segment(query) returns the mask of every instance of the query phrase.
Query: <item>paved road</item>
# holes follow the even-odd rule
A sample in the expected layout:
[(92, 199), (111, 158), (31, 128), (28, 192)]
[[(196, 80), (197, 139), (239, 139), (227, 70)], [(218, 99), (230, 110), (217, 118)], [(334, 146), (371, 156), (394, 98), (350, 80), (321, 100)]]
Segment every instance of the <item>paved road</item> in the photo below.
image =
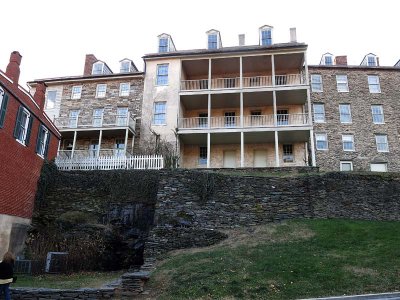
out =
[(329, 297), (323, 298), (319, 298), (299, 299), (300, 300), (400, 300), (400, 293), (396, 293), (373, 294), (363, 295), (345, 296)]

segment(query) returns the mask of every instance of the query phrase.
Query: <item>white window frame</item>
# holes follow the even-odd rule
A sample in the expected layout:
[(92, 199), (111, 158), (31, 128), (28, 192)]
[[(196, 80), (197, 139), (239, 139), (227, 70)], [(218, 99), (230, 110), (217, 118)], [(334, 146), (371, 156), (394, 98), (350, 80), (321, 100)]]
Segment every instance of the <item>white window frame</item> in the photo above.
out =
[[(366, 60), (366, 65), (370, 67), (374, 67), (377, 66), (377, 57), (373, 55), (367, 55)], [(369, 63), (369, 59), (372, 58), (374, 61), (374, 63), (372, 64)]]
[(349, 92), (348, 79), (347, 75), (342, 75), (338, 74), (340, 75), (336, 75), (337, 89), (337, 91), (342, 93), (343, 92)]
[[(328, 141), (327, 136), (327, 134), (325, 133), (316, 133), (315, 136), (316, 150), (318, 150), (325, 151), (329, 149)], [(318, 145), (318, 141), (322, 141), (326, 143), (326, 148), (319, 148)], [(320, 137), (323, 137), (323, 139), (320, 139)]]
[[(77, 109), (73, 109), (69, 111), (68, 120), (68, 127), (71, 128), (77, 128), (78, 126), (78, 121), (80, 112), (81, 111)], [(73, 118), (72, 115), (75, 111), (76, 113), (76, 117)]]
[[(383, 105), (371, 105), (371, 110), (373, 123), (376, 124), (383, 124), (385, 123), (383, 109)], [(380, 122), (376, 121), (374, 117), (375, 116), (380, 116), (382, 117), (382, 121)], [(379, 108), (380, 112), (379, 114), (375, 113), (374, 112), (374, 108)]]
[[(322, 75), (318, 74), (311, 74), (311, 88), (312, 92), (323, 92)], [(318, 77), (319, 81), (314, 79), (317, 79)], [(319, 88), (317, 87), (319, 84)]]
[[(324, 123), (326, 122), (325, 117), (325, 105), (322, 103), (314, 103), (313, 106), (313, 111), (314, 123)], [(316, 107), (322, 107), (322, 113), (316, 112)], [(319, 117), (317, 119), (317, 114), (323, 116), (323, 119)]]
[[(107, 85), (108, 84), (97, 84), (96, 89), (96, 98), (104, 98), (106, 97)], [(100, 87), (101, 88), (104, 87), (104, 91), (100, 91)]]
[[(97, 62), (93, 64), (92, 67), (92, 75), (99, 75), (104, 73), (104, 66), (105, 66), (104, 62)], [(96, 72), (95, 74), (96, 66), (99, 66), (97, 65), (101, 65), (101, 68), (100, 73)]]
[[(104, 108), (97, 108), (93, 109), (93, 123), (92, 121), (93, 127), (101, 127), (103, 122), (104, 112)], [(100, 114), (97, 113), (100, 112)]]
[[(375, 134), (376, 145), (378, 153), (379, 152), (389, 152), (388, 137), (386, 134)], [(385, 145), (383, 150), (382, 147), (380, 150), (380, 145)], [(384, 140), (383, 142), (378, 140), (381, 138), (385, 139)]]
[(19, 135), (16, 139), (17, 141), (23, 145), (26, 145), (26, 141), (27, 133), (29, 125), (30, 119), (32, 117), (30, 112), (24, 107), (23, 110), (23, 114), (27, 115), (26, 116), (25, 124), (20, 124), (21, 128), (20, 127)]
[[(76, 99), (80, 99), (81, 97), (82, 90), (82, 86), (73, 86), (71, 90), (71, 99), (75, 100)], [(77, 91), (78, 90), (80, 91)]]
[[(269, 46), (273, 45), (273, 39), (272, 28), (265, 28), (260, 30), (260, 45), (265, 46)], [(263, 32), (269, 32), (270, 34), (270, 39), (267, 39), (266, 41), (270, 40), (270, 44), (266, 43), (264, 45), (263, 40), (264, 42), (263, 36)]]
[[(168, 85), (169, 77), (169, 64), (157, 64), (156, 73), (156, 85), (159, 86), (164, 86)], [(159, 70), (163, 67), (166, 67), (167, 69), (167, 73), (165, 74), (159, 74)], [(161, 82), (165, 79), (166, 77), (166, 82)]]
[[(155, 125), (166, 125), (166, 111), (167, 113), (166, 105), (167, 105), (166, 101), (157, 101), (159, 102), (154, 102), (153, 109), (153, 119), (152, 124)], [(156, 112), (156, 109), (158, 104), (164, 104), (164, 111), (162, 112)], [(164, 115), (163, 121), (165, 121), (162, 123), (156, 123), (156, 116), (158, 116), (159, 115)]]
[(116, 124), (118, 126), (127, 126), (128, 124), (129, 112), (129, 108), (127, 107), (117, 107)]
[[(114, 149), (114, 156), (118, 157), (122, 157), (125, 156), (126, 152), (126, 149), (125, 140), (121, 138), (115, 138)], [(119, 147), (119, 145), (123, 145), (123, 148)]]
[(5, 94), (4, 90), (0, 87), (0, 109), (2, 106), (2, 102)]
[[(342, 139), (343, 151), (350, 152), (355, 151), (354, 136), (355, 135), (349, 134), (342, 134)], [(351, 143), (351, 149), (346, 149), (345, 144), (347, 143)]]
[[(203, 166), (207, 164), (207, 156), (208, 152), (207, 150), (207, 146), (199, 146), (199, 157), (198, 162), (199, 166)], [(205, 154), (204, 157), (202, 157), (202, 153), (203, 154), (202, 151), (203, 150), (204, 153), (204, 150), (205, 148)]]
[[(218, 33), (210, 33), (209, 35), (208, 33), (207, 40), (207, 49), (208, 49), (212, 50), (220, 48), (218, 46), (219, 39), (218, 38)], [(210, 39), (211, 37), (215, 37), (215, 47), (210, 47), (210, 41), (211, 43)], [(214, 45), (214, 42), (212, 42), (212, 45)]]
[[(353, 162), (351, 161), (340, 161), (340, 171), (347, 172), (353, 171)], [(350, 166), (350, 170), (345, 170), (343, 169), (343, 165), (347, 165), (348, 163)]]
[[(158, 48), (158, 53), (164, 53), (169, 52), (169, 47), (170, 49), (169, 45), (170, 44), (169, 42), (169, 38), (167, 37), (159, 37)], [(161, 45), (161, 40), (166, 40), (167, 42), (167, 44), (165, 45)], [(159, 51), (162, 49), (163, 49), (163, 51)]]
[[(325, 65), (329, 66), (334, 65), (334, 59), (333, 55), (329, 54), (325, 54), (322, 59), (323, 61), (323, 65)], [(327, 64), (326, 61), (326, 59), (329, 57), (331, 60), (331, 64)]]
[(39, 152), (37, 153), (40, 157), (44, 158), (44, 155), (46, 151), (46, 147), (47, 141), (49, 137), (49, 131), (46, 127), (42, 126), (39, 126), (39, 130), (43, 130), (45, 132), (42, 140), (39, 140), (40, 145)]
[[(124, 60), (120, 62), (120, 73), (128, 73), (132, 71), (131, 63), (132, 62), (128, 60)], [(128, 66), (128, 68), (127, 69), (123, 67), (126, 63)]]
[[(370, 166), (370, 171), (373, 172), (387, 172), (387, 163), (385, 162), (381, 162), (383, 163), (371, 163)], [(382, 165), (386, 168), (383, 168), (386, 170), (382, 171), (373, 171), (372, 168), (373, 165)]]
[[(380, 83), (379, 76), (377, 75), (368, 75), (368, 80), (369, 92), (372, 93), (381, 93)], [(376, 79), (376, 82), (370, 82), (374, 79)]]
[[(47, 90), (46, 99), (46, 109), (54, 109), (55, 107), (55, 105), (57, 97), (57, 90)], [(54, 99), (50, 102), (49, 102), (50, 98), (49, 95), (54, 93)], [(52, 104), (52, 106), (49, 106), (49, 103), (53, 103)], [(0, 108), (1, 106), (1, 101), (0, 103)]]
[[(120, 83), (119, 94), (119, 96), (124, 97), (129, 96), (130, 94), (130, 84), (129, 82), (127, 83)], [(127, 88), (123, 89), (124, 86), (127, 86)]]
[[(352, 123), (352, 119), (351, 108), (350, 104), (339, 104), (339, 113), (340, 123), (345, 124), (350, 124)], [(348, 107), (348, 114), (342, 114), (342, 107)], [(347, 121), (343, 120), (345, 116), (349, 115), (349, 120)]]

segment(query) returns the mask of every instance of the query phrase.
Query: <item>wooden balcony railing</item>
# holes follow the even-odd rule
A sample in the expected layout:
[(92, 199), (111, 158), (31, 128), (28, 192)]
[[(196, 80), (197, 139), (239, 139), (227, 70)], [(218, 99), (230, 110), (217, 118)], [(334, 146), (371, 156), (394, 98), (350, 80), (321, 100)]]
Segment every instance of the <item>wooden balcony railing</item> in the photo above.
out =
[[(207, 117), (179, 118), (178, 123), (178, 129), (197, 129), (230, 128), (241, 128), (240, 116), (221, 116), (219, 117), (210, 117), (210, 126), (209, 126)], [(294, 126), (309, 125), (308, 114), (276, 114), (276, 126), (280, 127), (283, 126)], [(243, 117), (243, 128), (254, 127), (275, 127), (274, 115), (249, 115)]]
[[(299, 74), (293, 74), (275, 75), (275, 84), (273, 84), (272, 76), (261, 76), (243, 77), (242, 83), (243, 88), (264, 87), (281, 86), (301, 85), (306, 83), (305, 77), (303, 73)], [(211, 89), (240, 89), (240, 77), (233, 77), (231, 78), (215, 78), (211, 79)], [(200, 79), (196, 80), (181, 80), (181, 91), (186, 91), (205, 90), (209, 89), (209, 84), (208, 79)]]

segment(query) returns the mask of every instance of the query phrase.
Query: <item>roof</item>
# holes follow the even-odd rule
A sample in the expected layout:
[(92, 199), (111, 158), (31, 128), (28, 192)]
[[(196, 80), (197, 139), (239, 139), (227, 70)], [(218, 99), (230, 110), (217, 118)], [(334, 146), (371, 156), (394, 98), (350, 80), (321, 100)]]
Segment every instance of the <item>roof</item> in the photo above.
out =
[(379, 70), (396, 71), (400, 71), (400, 68), (393, 66), (375, 66), (357, 65), (308, 65), (309, 69), (313, 68), (324, 69), (342, 69), (361, 70)]
[(160, 53), (153, 53), (144, 55), (142, 59), (154, 58), (158, 58), (176, 56), (191, 56), (196, 55), (215, 54), (232, 53), (245, 52), (260, 51), (264, 50), (264, 51), (285, 49), (296, 48), (302, 48), (306, 49), (308, 44), (302, 43), (292, 42), (290, 43), (284, 43), (274, 44), (269, 46), (261, 45), (237, 46), (229, 47), (225, 47), (217, 49), (200, 49), (188, 50), (176, 51)]

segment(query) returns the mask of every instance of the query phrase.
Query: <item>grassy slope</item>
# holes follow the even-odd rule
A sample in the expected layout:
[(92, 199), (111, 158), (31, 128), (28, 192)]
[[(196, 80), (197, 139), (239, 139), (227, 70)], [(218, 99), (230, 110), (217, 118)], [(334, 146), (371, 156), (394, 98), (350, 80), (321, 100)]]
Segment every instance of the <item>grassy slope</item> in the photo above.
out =
[(152, 290), (159, 299), (230, 299), (234, 298), (257, 299), (294, 299), (317, 296), (360, 294), (374, 292), (383, 292), (400, 290), (400, 222), (379, 222), (336, 220), (307, 220), (303, 221), (293, 221), (279, 225), (269, 225), (258, 227), (252, 232), (243, 232), (235, 231), (230, 233), (231, 238), (221, 244), (209, 248), (178, 252), (163, 262), (157, 269), (150, 282)]

